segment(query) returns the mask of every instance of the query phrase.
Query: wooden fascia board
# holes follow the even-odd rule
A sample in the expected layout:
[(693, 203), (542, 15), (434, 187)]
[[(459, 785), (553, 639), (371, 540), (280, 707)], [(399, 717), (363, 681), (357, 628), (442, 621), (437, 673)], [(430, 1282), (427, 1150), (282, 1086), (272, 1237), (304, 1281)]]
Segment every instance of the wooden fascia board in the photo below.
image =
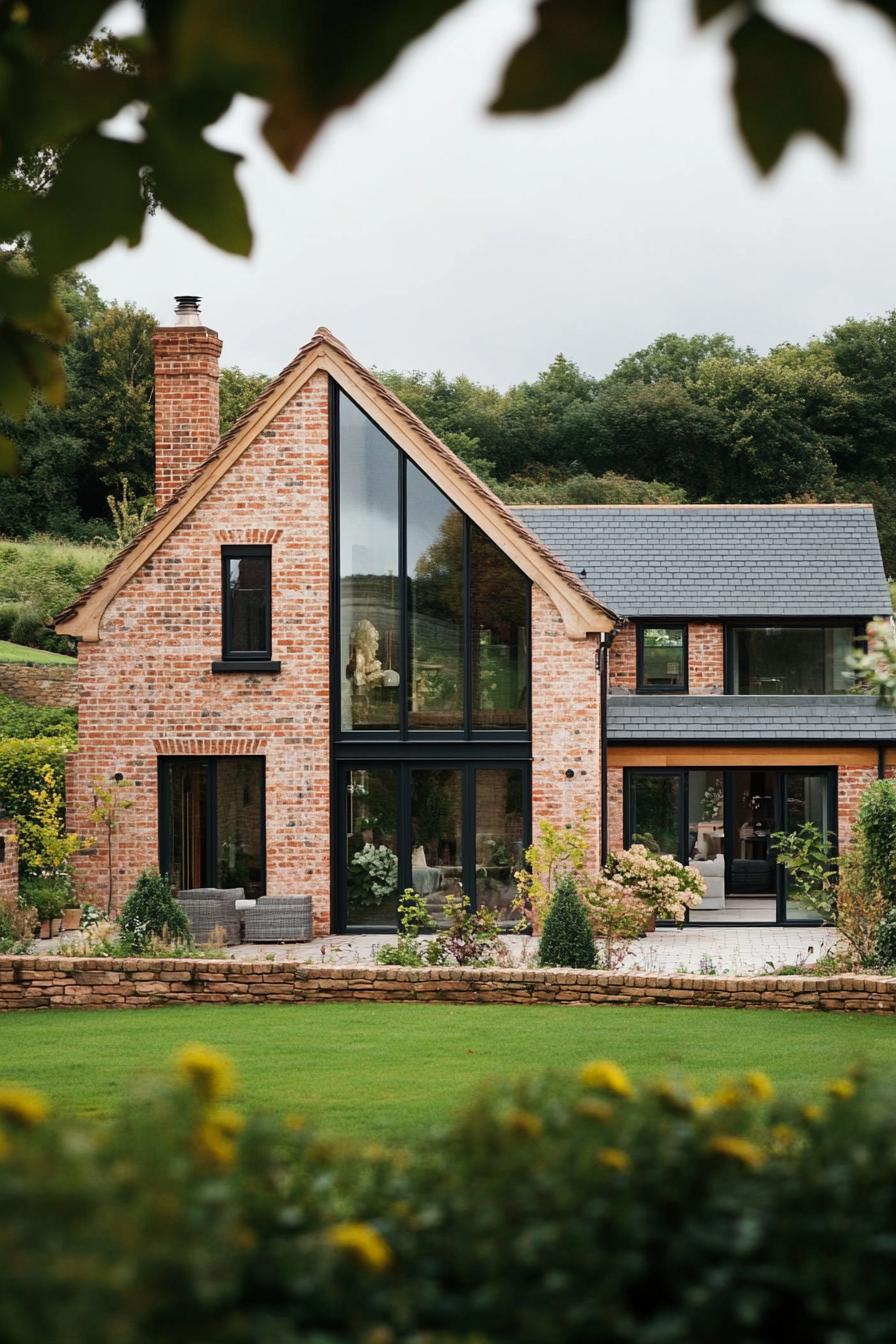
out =
[(677, 767), (728, 766), (761, 767), (778, 765), (803, 766), (851, 766), (874, 767), (878, 760), (878, 748), (874, 745), (842, 745), (833, 742), (829, 747), (788, 745), (740, 746), (733, 744), (706, 745), (626, 746), (609, 746), (607, 750), (607, 768), (643, 767)]
[(196, 476), (173, 507), (167, 511), (78, 610), (55, 626), (58, 632), (90, 643), (99, 640), (102, 618), (111, 601), (192, 512), (316, 371), (326, 371), (432, 480), (497, 544), (533, 583), (544, 590), (561, 615), (567, 636), (577, 639), (614, 629), (614, 619), (578, 594), (518, 531), (480, 495), (472, 483), (451, 471), (444, 461), (405, 423), (388, 402), (373, 395), (349, 363), (332, 346), (321, 342), (294, 368), (250, 422)]

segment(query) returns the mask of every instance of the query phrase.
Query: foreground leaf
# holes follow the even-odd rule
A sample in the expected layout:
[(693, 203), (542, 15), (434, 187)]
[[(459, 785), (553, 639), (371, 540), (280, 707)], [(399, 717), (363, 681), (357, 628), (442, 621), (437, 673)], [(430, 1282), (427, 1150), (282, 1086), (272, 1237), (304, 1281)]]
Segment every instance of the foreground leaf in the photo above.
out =
[(535, 33), (516, 51), (505, 70), (501, 90), (489, 108), (492, 112), (504, 113), (541, 111), (565, 103), (585, 85), (603, 76), (615, 65), (628, 38), (630, 0), (541, 0), (538, 6), (538, 26)]
[(733, 90), (741, 133), (759, 170), (765, 175), (775, 167), (792, 138), (802, 132), (813, 134), (825, 142), (837, 154), (842, 156), (848, 112), (847, 96), (832, 61), (817, 45), (786, 30), (755, 12), (733, 33), (730, 44), (736, 62)]

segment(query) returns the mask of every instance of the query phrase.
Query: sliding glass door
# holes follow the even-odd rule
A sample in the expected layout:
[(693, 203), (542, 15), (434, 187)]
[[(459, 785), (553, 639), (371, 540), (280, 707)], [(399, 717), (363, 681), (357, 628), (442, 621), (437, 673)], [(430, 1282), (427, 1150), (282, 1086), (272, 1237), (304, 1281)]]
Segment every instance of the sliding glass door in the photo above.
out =
[(342, 929), (395, 930), (399, 895), (409, 886), (422, 897), (432, 920), (437, 925), (444, 923), (446, 899), (465, 891), (474, 907), (491, 908), (506, 928), (516, 923), (514, 872), (521, 867), (528, 836), (529, 763), (453, 763), (425, 764), (407, 763), (345, 764), (339, 767), (339, 808), (338, 905)]
[(247, 897), (256, 898), (265, 892), (264, 757), (172, 757), (159, 759), (159, 865), (178, 891), (204, 887), (243, 887)]
[(774, 834), (793, 831), (810, 821), (825, 835), (835, 837), (835, 769), (785, 771), (762, 767), (728, 769), (697, 767), (676, 769), (630, 769), (626, 771), (625, 803), (625, 843), (641, 843), (654, 853), (671, 855), (701, 872), (708, 890), (703, 904), (689, 916), (692, 923), (752, 923), (815, 922), (816, 916), (793, 901), (788, 894), (786, 874), (777, 861)]

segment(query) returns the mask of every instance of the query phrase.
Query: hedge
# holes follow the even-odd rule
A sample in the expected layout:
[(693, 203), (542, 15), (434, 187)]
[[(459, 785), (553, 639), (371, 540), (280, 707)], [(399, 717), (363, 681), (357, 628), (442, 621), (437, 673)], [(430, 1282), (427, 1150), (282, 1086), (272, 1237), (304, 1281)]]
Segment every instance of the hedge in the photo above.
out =
[(74, 740), (64, 736), (54, 737), (38, 737), (0, 741), (0, 812), (18, 820), (31, 815), (33, 804), (30, 791), (43, 787), (42, 769), (49, 764), (53, 770), (55, 781), (60, 791), (64, 792), (64, 755), (74, 747)]
[(0, 740), (13, 738), (21, 739), (39, 736), (65, 738), (74, 746), (77, 728), (77, 715), (74, 709), (30, 705), (0, 692)]
[(0, 1278), (0, 1336), (6, 1344), (195, 1344), (195, 1340), (279, 1344), (468, 1344), (550, 1340), (556, 1344), (755, 1344), (797, 1339), (802, 1344), (886, 1344), (896, 1337), (896, 1144), (891, 1123), (896, 1092), (851, 1075), (832, 1080), (823, 1097), (800, 1104), (775, 1100), (766, 1076), (753, 1073), (704, 1097), (663, 1079), (636, 1094), (620, 1067), (598, 1060), (574, 1076), (556, 1072), (493, 1088), (445, 1129), (423, 1136), (411, 1152), (328, 1143), (295, 1118), (244, 1117), (230, 1105), (230, 1065), (210, 1050), (187, 1046), (170, 1081), (142, 1083), (112, 1123), (46, 1116), (43, 1100), (18, 1088), (0, 1089)]

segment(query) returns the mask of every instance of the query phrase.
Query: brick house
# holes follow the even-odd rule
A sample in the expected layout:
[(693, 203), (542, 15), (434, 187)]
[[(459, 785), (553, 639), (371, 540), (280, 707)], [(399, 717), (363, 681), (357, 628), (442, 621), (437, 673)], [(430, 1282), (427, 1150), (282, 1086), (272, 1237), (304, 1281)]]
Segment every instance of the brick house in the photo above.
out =
[[(871, 511), (864, 506), (706, 509), (543, 509), (507, 507), (323, 327), (225, 435), (217, 439), (219, 337), (202, 324), (196, 299), (184, 298), (175, 325), (155, 331), (157, 515), (57, 622), (56, 629), (79, 641), (79, 746), (68, 762), (68, 825), (85, 833), (96, 783), (122, 774), (133, 801), (114, 843), (116, 894), (120, 901), (140, 869), (157, 862), (179, 887), (241, 885), (251, 894), (311, 895), (316, 932), (395, 927), (397, 892), (413, 884), (437, 917), (442, 900), (460, 887), (510, 921), (514, 871), (538, 819), (568, 824), (588, 809), (593, 865), (608, 848), (640, 836), (705, 867), (714, 894), (700, 918), (775, 920), (801, 917), (787, 901), (768, 838), (808, 816), (845, 835), (859, 787), (889, 765), (896, 724), (867, 697), (842, 695), (841, 653), (889, 602)], [(106, 855), (81, 856), (81, 882), (101, 885)]]

